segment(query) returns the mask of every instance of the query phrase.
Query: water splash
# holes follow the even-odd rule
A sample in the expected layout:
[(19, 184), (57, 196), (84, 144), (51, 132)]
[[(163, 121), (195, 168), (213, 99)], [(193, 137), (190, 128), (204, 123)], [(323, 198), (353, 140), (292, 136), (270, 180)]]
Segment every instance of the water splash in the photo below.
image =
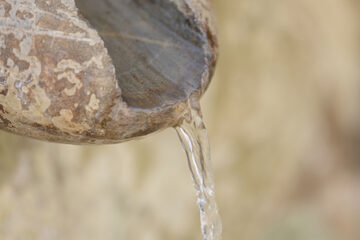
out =
[(209, 142), (207, 132), (202, 117), (200, 107), (197, 101), (189, 100), (189, 113), (186, 118), (180, 126), (176, 127), (177, 132), (187, 156), (188, 163), (196, 192), (198, 205), (200, 210), (200, 217), (202, 234), (204, 240), (221, 240), (222, 227), (221, 220), (218, 210), (215, 198), (215, 192), (213, 172), (211, 164)]

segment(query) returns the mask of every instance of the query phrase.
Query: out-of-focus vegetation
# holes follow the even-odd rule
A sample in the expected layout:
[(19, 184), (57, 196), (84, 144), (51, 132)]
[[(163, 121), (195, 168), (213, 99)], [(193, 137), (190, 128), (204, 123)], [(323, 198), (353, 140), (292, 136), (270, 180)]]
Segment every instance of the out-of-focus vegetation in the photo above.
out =
[[(221, 50), (216, 75), (202, 103), (211, 142), (219, 205), (223, 219), (224, 240), (360, 240), (360, 18), (360, 3), (356, 0), (214, 0), (217, 15)], [(110, 146), (86, 147), (63, 145), (41, 142), (0, 132), (0, 239), (55, 240), (143, 239), (148, 240), (170, 239), (179, 240), (200, 239), (199, 218), (190, 176), (180, 144), (174, 131), (167, 130), (139, 141)]]

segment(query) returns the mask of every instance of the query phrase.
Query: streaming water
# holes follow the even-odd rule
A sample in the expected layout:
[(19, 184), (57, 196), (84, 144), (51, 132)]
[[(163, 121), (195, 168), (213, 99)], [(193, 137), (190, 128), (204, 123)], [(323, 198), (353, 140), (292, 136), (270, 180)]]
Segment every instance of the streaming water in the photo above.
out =
[(189, 114), (180, 126), (176, 127), (177, 132), (179, 136), (187, 156), (187, 159), (197, 196), (197, 203), (200, 210), (200, 217), (202, 234), (204, 240), (221, 240), (222, 227), (221, 220), (218, 210), (215, 198), (215, 194), (213, 173), (210, 156), (209, 142), (206, 129), (202, 119), (200, 107), (197, 101), (189, 101)]

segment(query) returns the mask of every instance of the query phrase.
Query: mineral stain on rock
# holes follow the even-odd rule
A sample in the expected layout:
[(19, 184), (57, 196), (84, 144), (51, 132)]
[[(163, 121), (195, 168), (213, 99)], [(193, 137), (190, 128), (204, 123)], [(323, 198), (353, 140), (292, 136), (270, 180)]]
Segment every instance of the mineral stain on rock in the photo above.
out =
[(44, 140), (77, 144), (98, 143), (116, 143), (164, 128), (175, 126), (183, 117), (185, 111), (187, 98), (195, 92), (204, 92), (210, 80), (216, 59), (217, 47), (209, 36), (216, 36), (212, 22), (207, 0), (196, 1), (192, 0), (98, 1), (69, 0), (53, 1), (40, 0), (32, 1), (20, 1), (2, 0), (0, 6), (0, 102), (6, 112), (2, 116), (11, 124), (2, 124), (1, 128), (11, 132)]

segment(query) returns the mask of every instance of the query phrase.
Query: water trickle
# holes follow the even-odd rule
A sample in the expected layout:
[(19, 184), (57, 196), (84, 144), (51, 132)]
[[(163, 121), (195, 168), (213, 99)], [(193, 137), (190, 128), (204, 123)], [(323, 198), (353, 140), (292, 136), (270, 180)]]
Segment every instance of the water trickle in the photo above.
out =
[(197, 203), (200, 210), (200, 217), (202, 234), (204, 240), (221, 240), (222, 227), (221, 220), (218, 210), (215, 198), (215, 193), (213, 172), (211, 164), (209, 142), (206, 129), (204, 125), (200, 108), (198, 101), (190, 100), (189, 103), (189, 112), (182, 124), (176, 128), (179, 137), (187, 156), (187, 159), (197, 196)]

